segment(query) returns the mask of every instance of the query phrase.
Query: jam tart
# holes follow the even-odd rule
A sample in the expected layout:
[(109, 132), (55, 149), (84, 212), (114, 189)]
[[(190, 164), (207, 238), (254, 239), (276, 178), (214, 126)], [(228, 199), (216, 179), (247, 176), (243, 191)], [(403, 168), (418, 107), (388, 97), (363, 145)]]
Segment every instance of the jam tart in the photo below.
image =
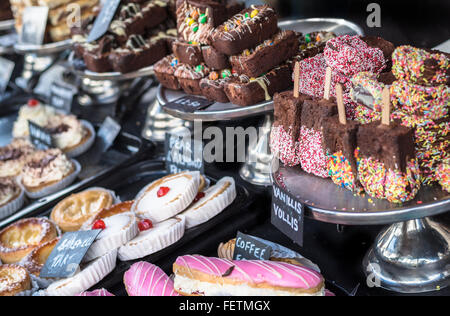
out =
[(37, 247), (57, 237), (58, 233), (54, 224), (45, 218), (27, 218), (14, 223), (3, 229), (0, 233), (0, 260), (4, 263), (15, 263), (21, 260)]
[(30, 276), (26, 269), (22, 266), (9, 264), (0, 265), (0, 296), (14, 296), (19, 294), (25, 291), (31, 290), (32, 284)]
[(114, 198), (111, 192), (103, 189), (91, 189), (70, 196), (58, 203), (53, 209), (51, 215), (51, 219), (65, 232), (70, 232), (79, 230), (83, 224), (104, 209), (112, 206), (114, 202)]

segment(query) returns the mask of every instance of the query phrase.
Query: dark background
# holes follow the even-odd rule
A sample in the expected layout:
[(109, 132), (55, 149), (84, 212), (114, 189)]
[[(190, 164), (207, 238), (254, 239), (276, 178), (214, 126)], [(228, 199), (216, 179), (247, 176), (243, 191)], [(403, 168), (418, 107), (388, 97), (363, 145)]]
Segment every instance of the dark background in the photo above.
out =
[[(347, 19), (361, 26), (367, 35), (378, 35), (392, 42), (397, 45), (405, 44), (409, 44), (420, 47), (430, 48), (450, 39), (450, 0), (433, 0), (429, 1), (425, 0), (420, 1), (414, 0), (332, 0), (265, 0), (265, 2), (275, 7), (283, 18), (288, 17), (308, 18), (319, 17), (330, 17)], [(369, 28), (366, 23), (366, 18), (371, 13), (366, 11), (369, 3), (378, 3), (381, 7), (381, 28)], [(257, 3), (257, 0), (247, 0), (247, 4)]]

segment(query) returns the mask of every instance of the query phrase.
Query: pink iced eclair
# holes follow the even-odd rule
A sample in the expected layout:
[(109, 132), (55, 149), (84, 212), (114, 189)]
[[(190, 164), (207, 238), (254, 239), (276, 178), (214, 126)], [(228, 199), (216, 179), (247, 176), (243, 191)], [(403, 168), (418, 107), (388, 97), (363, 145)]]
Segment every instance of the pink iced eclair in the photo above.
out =
[(310, 296), (325, 296), (324, 278), (316, 271), (303, 267), (282, 262), (266, 261), (234, 261), (225, 259), (204, 257), (197, 255), (179, 256), (173, 266), (175, 276), (174, 285), (177, 292), (183, 295), (198, 296)]
[(83, 292), (77, 295), (78, 296), (115, 296), (109, 292), (105, 289), (99, 289), (97, 290), (96, 290), (88, 292)]
[(126, 290), (129, 296), (178, 296), (177, 292), (174, 291), (174, 282), (157, 266), (147, 262), (139, 262), (132, 265), (128, 271), (124, 275), (124, 282)]

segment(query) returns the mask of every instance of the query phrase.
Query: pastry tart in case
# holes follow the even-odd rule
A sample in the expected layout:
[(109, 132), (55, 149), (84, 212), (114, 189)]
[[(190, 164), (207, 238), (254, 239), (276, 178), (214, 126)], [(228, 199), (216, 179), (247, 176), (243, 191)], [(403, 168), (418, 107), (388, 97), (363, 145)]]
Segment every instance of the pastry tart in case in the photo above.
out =
[(178, 214), (187, 208), (194, 199), (197, 194), (200, 184), (200, 172), (184, 172), (181, 173), (169, 175), (153, 182), (144, 188), (137, 196), (133, 205), (132, 210), (139, 217), (145, 218), (150, 220), (154, 223), (158, 223), (168, 219)]
[(55, 222), (64, 232), (70, 232), (79, 230), (83, 224), (104, 209), (112, 206), (114, 202), (114, 198), (111, 192), (107, 190), (98, 188), (99, 189), (91, 189), (70, 196), (58, 203), (53, 209), (51, 215), (51, 220)]
[(83, 225), (82, 230), (88, 230), (95, 229), (98, 227), (102, 229), (95, 242), (91, 246), (84, 257), (84, 261), (90, 261), (103, 255), (110, 251), (120, 247), (138, 235), (139, 231), (136, 215), (129, 211), (133, 202), (124, 202), (114, 205), (107, 209), (102, 210), (94, 219), (89, 221)]
[(31, 253), (26, 256), (23, 261), (23, 266), (27, 269), (29, 273), (39, 278), (41, 270), (45, 264), (52, 251), (59, 241), (61, 237), (57, 237), (57, 238), (42, 244), (34, 249)]
[(37, 247), (57, 237), (58, 233), (54, 224), (48, 220), (43, 218), (27, 218), (14, 223), (3, 229), (0, 233), (0, 260), (4, 263), (15, 263), (20, 261)]
[(0, 296), (14, 296), (27, 291), (31, 290), (32, 286), (30, 275), (24, 267), (17, 265), (7, 265), (0, 265)]

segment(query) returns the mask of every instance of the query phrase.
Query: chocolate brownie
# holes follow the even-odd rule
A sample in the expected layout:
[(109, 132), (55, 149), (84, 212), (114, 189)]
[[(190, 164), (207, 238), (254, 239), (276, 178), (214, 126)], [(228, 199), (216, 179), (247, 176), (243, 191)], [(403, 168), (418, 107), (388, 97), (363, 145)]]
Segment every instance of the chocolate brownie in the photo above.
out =
[(330, 100), (324, 99), (317, 99), (307, 100), (303, 103), (302, 112), (302, 124), (305, 128), (312, 129), (316, 131), (321, 131), (323, 126), (323, 121), (326, 117), (330, 117), (338, 114), (338, 110), (335, 97), (331, 97)]
[(387, 72), (391, 70), (392, 66), (392, 53), (394, 52), (395, 48), (394, 44), (380, 37), (372, 36), (365, 36), (361, 39), (368, 45), (375, 48), (379, 48), (382, 51), (386, 61), (386, 67), (383, 71)]
[(255, 47), (264, 41), (270, 38), (278, 32), (278, 19), (276, 13), (271, 7), (264, 5), (245, 9), (228, 20), (221, 25), (212, 33), (209, 41), (218, 51), (227, 55), (235, 55), (241, 53), (246, 49), (250, 49)]
[(225, 85), (230, 79), (232, 75), (230, 70), (227, 69), (220, 72), (220, 73), (215, 71), (211, 72), (208, 77), (201, 80), (200, 83), (200, 87), (202, 90), (202, 94), (209, 100), (218, 102), (225, 103), (231, 102), (225, 92)]
[(167, 55), (167, 50), (165, 41), (159, 37), (154, 37), (146, 40), (140, 35), (133, 35), (129, 37), (125, 46), (112, 51), (110, 55), (110, 60), (113, 66), (113, 69), (118, 72), (125, 73), (135, 71), (153, 64)]
[(257, 77), (293, 57), (298, 53), (299, 37), (300, 35), (293, 31), (281, 31), (270, 39), (263, 42), (255, 48), (250, 50), (246, 50), (239, 55), (231, 56), (230, 61), (233, 70), (239, 74), (243, 74), (249, 77)]
[(174, 41), (172, 45), (172, 49), (174, 54), (179, 60), (183, 64), (187, 64), (193, 66), (199, 65), (203, 63), (203, 57), (202, 50), (201, 46), (197, 44), (195, 45), (184, 42), (178, 41)]
[(265, 100), (269, 101), (275, 93), (291, 89), (293, 84), (292, 79), (292, 72), (289, 65), (286, 64), (274, 69), (265, 75), (260, 77), (251, 79), (244, 75), (233, 77), (225, 85), (225, 92), (232, 103), (243, 106), (253, 105)]
[(344, 157), (349, 160), (353, 175), (357, 175), (357, 161), (354, 153), (357, 147), (357, 136), (359, 125), (356, 121), (347, 121), (345, 126), (339, 122), (339, 115), (323, 118), (323, 127), (322, 131), (324, 140), (323, 144), (327, 152), (333, 154), (342, 151)]
[(246, 3), (232, 0), (230, 1), (224, 1), (226, 4), (227, 18), (231, 17), (237, 14), (243, 10), (245, 9), (245, 4)]
[(207, 44), (207, 41), (212, 31), (227, 19), (227, 15), (226, 6), (222, 3), (210, 0), (179, 0), (177, 3), (177, 23), (179, 38), (182, 41), (200, 44)]
[(394, 170), (398, 169), (404, 173), (406, 170), (406, 162), (415, 157), (414, 140), (414, 133), (413, 129), (402, 126), (396, 122), (392, 122), (389, 126), (383, 125), (378, 121), (360, 126), (357, 135), (357, 144), (360, 150), (361, 157), (372, 157), (385, 164), (386, 167)]
[(296, 140), (300, 138), (299, 137), (301, 126), (301, 115), (303, 103), (307, 100), (311, 100), (311, 96), (300, 94), (298, 98), (294, 97), (293, 91), (289, 90), (284, 92), (275, 94), (274, 99), (274, 120), (275, 118), (274, 126), (283, 126), (285, 131), (290, 131), (292, 139)]
[(202, 91), (200, 87), (200, 81), (204, 78), (209, 75), (210, 69), (205, 65), (199, 65), (195, 67), (185, 64), (181, 64), (175, 72), (175, 76), (176, 76), (180, 85), (184, 92), (188, 94), (195, 95), (202, 95)]
[(88, 43), (84, 43), (79, 49), (80, 52), (88, 69), (94, 72), (99, 72), (99, 73), (112, 71), (113, 67), (110, 61), (109, 56), (111, 50), (116, 48), (117, 44), (112, 36), (104, 36), (97, 42)]
[(8, 0), (0, 0), (0, 21), (9, 20), (13, 19), (12, 10), (11, 12), (10, 3)]
[(176, 90), (180, 90), (181, 88), (179, 83), (177, 77), (175, 77), (175, 72), (179, 65), (178, 59), (173, 55), (169, 55), (164, 58), (158, 62), (154, 66), (154, 71), (157, 78), (161, 85), (169, 89)]
[(202, 53), (205, 64), (209, 67), (213, 69), (227, 69), (231, 68), (231, 65), (229, 61), (229, 57), (224, 54), (221, 53), (211, 46), (206, 46), (202, 47)]

